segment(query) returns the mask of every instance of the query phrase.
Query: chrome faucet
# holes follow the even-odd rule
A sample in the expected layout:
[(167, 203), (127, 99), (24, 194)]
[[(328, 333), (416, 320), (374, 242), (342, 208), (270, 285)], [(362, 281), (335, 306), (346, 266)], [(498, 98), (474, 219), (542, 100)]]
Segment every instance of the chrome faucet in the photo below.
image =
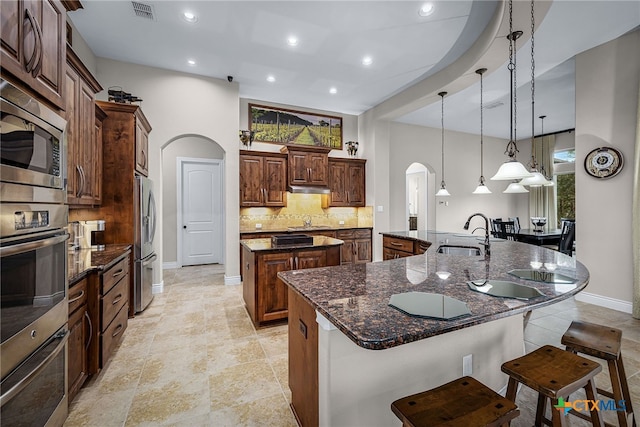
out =
[(311, 217), (310, 215), (305, 215), (303, 219), (303, 224), (305, 228), (309, 228), (312, 226), (312, 222)]
[(484, 218), (485, 222), (485, 227), (478, 227), (474, 229), (471, 233), (475, 232), (478, 229), (485, 229), (485, 239), (483, 245), (485, 249), (485, 258), (490, 256), (490, 249), (489, 220), (484, 214), (480, 213), (474, 213), (469, 217), (464, 225), (464, 231), (469, 229), (470, 222), (473, 217), (478, 216)]

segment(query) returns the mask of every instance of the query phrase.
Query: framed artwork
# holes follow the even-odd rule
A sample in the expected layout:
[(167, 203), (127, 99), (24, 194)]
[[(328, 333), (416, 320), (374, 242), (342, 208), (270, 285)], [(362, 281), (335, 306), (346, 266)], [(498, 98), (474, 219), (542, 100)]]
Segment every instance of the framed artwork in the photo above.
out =
[(342, 118), (339, 117), (259, 105), (249, 103), (249, 131), (255, 135), (253, 141), (279, 144), (315, 146), (341, 150), (343, 146), (342, 135)]

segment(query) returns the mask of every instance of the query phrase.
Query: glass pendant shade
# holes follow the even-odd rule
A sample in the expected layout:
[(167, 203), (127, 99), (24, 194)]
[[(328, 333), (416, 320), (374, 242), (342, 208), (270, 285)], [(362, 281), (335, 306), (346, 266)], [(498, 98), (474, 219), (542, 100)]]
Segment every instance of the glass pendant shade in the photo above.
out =
[(536, 170), (531, 171), (532, 176), (527, 178), (522, 179), (520, 182), (521, 185), (525, 185), (534, 187), (541, 186), (548, 186), (550, 182), (544, 177), (544, 175)]
[(510, 184), (509, 185), (503, 192), (504, 193), (511, 193), (509, 194), (518, 193), (528, 193), (529, 191), (523, 186), (519, 183), (515, 182)]
[(491, 192), (488, 188), (484, 183), (480, 183), (473, 192), (472, 194), (491, 194)]
[(436, 194), (436, 196), (450, 196), (450, 194), (447, 190), (446, 188), (446, 184), (442, 180), (441, 186), (439, 190)]
[(502, 164), (497, 172), (494, 176), (489, 179), (494, 180), (513, 180), (527, 178), (533, 176), (526, 168), (523, 164), (515, 160), (511, 160)]

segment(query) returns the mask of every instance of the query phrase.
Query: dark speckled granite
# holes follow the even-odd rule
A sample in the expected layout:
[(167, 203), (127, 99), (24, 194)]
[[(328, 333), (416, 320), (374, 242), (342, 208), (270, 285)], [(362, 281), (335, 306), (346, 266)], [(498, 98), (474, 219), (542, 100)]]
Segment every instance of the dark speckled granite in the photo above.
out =
[(292, 249), (322, 247), (341, 245), (345, 242), (344, 241), (330, 237), (320, 236), (313, 236), (313, 244), (289, 245), (285, 245), (273, 246), (270, 238), (241, 240), (240, 244), (252, 252), (258, 252), (269, 251), (273, 252), (278, 251), (288, 251)]
[(94, 271), (107, 269), (118, 261), (131, 250), (131, 245), (123, 244), (107, 244), (104, 250), (82, 249), (68, 252), (68, 271), (69, 285), (73, 284), (87, 275)]
[[(379, 262), (283, 272), (277, 274), (282, 280), (309, 301), (312, 306), (359, 346), (369, 349), (384, 349), (524, 312), (560, 301), (582, 290), (588, 283), (589, 273), (585, 266), (571, 257), (549, 249), (518, 242), (499, 240), (491, 241), (491, 258), (438, 254), (436, 250), (440, 244), (479, 246), (481, 237), (426, 231), (381, 233), (386, 235), (413, 239), (433, 243), (424, 255)], [(390, 295), (412, 291), (443, 294), (467, 303), (472, 315), (448, 321), (411, 317), (388, 305)], [(491, 279), (511, 281), (538, 288), (545, 295), (527, 301), (490, 296), (469, 290), (466, 284), (468, 280), (484, 279), (488, 275)], [(522, 280), (508, 274), (511, 269), (531, 267), (549, 268), (576, 279), (576, 284), (551, 284)], [(450, 272), (449, 278), (441, 279), (435, 272)]]

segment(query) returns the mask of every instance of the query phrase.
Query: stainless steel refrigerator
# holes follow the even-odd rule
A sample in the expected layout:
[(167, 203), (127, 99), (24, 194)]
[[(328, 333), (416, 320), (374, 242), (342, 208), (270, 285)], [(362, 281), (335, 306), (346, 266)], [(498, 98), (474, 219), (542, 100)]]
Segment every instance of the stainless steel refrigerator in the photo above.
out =
[(150, 179), (140, 176), (136, 176), (134, 217), (135, 219), (135, 239), (134, 246), (135, 264), (134, 287), (134, 301), (136, 313), (143, 311), (149, 304), (153, 298), (153, 292), (152, 294), (154, 263), (157, 258), (153, 246), (156, 227), (156, 208), (153, 190), (153, 183)]

